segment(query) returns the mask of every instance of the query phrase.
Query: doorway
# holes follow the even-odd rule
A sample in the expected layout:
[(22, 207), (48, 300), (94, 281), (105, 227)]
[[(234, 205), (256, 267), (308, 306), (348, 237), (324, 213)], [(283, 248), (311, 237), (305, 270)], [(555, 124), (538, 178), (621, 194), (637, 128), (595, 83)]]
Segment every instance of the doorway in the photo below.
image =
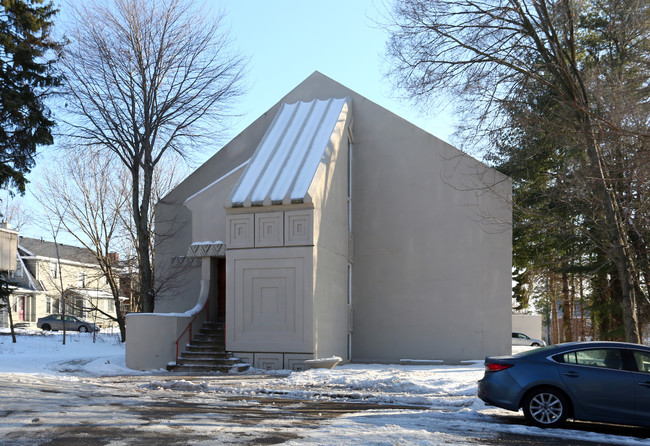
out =
[(226, 317), (226, 259), (222, 257), (214, 257), (210, 259), (211, 268), (210, 275), (210, 320), (221, 324), (225, 323)]
[(21, 296), (17, 297), (17, 307), (18, 321), (25, 321), (26, 309), (26, 301), (25, 296)]

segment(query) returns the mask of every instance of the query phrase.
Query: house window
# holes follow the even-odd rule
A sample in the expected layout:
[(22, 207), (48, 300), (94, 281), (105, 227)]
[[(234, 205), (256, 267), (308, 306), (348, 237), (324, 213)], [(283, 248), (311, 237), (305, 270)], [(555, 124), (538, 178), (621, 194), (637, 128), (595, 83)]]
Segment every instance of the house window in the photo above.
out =
[(86, 303), (84, 298), (82, 297), (78, 297), (74, 299), (74, 306), (71, 312), (74, 315), (80, 317), (85, 317)]
[(47, 297), (46, 300), (46, 313), (50, 314), (53, 313), (53, 304), (52, 299), (51, 297)]
[(22, 265), (19, 261), (17, 264), (17, 268), (15, 273), (15, 277), (20, 278), (24, 277), (23, 276), (23, 270)]
[(58, 277), (58, 272), (57, 263), (55, 262), (50, 262), (50, 277), (54, 279)]

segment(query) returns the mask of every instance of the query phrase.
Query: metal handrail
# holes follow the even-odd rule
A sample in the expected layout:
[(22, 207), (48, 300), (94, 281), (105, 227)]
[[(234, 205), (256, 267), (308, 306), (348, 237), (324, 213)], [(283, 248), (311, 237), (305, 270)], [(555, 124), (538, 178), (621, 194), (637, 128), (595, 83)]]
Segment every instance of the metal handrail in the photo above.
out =
[(188, 325), (178, 338), (175, 343), (176, 348), (175, 363), (178, 364), (179, 348), (178, 344), (188, 330), (189, 328), (189, 337), (191, 343), (192, 337), (192, 328), (193, 324), (200, 314), (206, 309), (206, 321), (210, 322), (209, 321), (209, 300), (206, 300), (204, 307), (196, 313), (191, 320)]

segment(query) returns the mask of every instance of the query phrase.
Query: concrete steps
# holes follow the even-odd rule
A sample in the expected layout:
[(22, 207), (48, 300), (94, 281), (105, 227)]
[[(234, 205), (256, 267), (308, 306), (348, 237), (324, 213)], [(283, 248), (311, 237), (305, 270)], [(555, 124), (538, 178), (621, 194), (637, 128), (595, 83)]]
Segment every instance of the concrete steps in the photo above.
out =
[(206, 322), (198, 333), (194, 337), (184, 352), (180, 354), (176, 364), (167, 366), (168, 371), (184, 373), (220, 373), (241, 372), (250, 368), (249, 364), (242, 363), (238, 358), (234, 358), (231, 353), (225, 351), (225, 336), (223, 324)]

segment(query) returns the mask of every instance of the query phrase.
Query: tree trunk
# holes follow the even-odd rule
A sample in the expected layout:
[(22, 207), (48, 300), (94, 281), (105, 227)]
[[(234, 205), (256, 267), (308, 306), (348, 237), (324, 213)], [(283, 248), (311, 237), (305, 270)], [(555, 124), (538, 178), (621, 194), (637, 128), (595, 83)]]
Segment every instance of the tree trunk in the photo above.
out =
[(562, 287), (561, 291), (562, 295), (562, 308), (563, 312), (562, 317), (562, 323), (563, 341), (568, 342), (572, 341), (571, 307), (570, 305), (569, 292), (568, 277), (567, 273), (562, 273)]
[(584, 288), (583, 279), (581, 276), (579, 279), (579, 296), (580, 318), (580, 336), (579, 341), (586, 341), (586, 322), (584, 312), (585, 314), (584, 295)]
[(610, 182), (604, 166), (602, 153), (592, 129), (590, 120), (588, 116), (584, 116), (583, 121), (585, 125), (585, 135), (587, 150), (587, 155), (594, 171), (595, 185), (596, 192), (602, 203), (606, 223), (607, 235), (609, 239), (610, 246), (608, 258), (616, 265), (622, 297), (621, 304), (626, 342), (639, 343), (640, 339), (637, 316), (635, 266), (631, 254), (622, 214), (613, 188)]
[(560, 339), (559, 338), (558, 315), (556, 298), (555, 291), (555, 285), (554, 278), (553, 274), (549, 274), (549, 288), (551, 307), (552, 334), (552, 338), (551, 340), (553, 344), (559, 343)]
[(145, 148), (144, 153), (145, 160), (142, 164), (142, 196), (140, 196), (140, 177), (139, 166), (136, 167), (137, 172), (132, 172), (134, 180), (133, 188), (134, 222), (136, 228), (137, 240), (138, 244), (137, 248), (137, 252), (139, 272), (139, 296), (142, 303), (143, 312), (151, 314), (154, 310), (154, 280), (150, 256), (149, 202), (150, 204), (153, 175), (153, 167), (150, 151)]
[[(13, 318), (11, 309), (10, 296), (8, 292), (8, 290), (6, 290), (7, 293), (4, 298), (6, 302), (9, 319), (9, 322), (12, 339), (12, 343), (16, 343), (16, 337), (13, 322)], [(6, 284), (4, 285), (8, 288)]]

